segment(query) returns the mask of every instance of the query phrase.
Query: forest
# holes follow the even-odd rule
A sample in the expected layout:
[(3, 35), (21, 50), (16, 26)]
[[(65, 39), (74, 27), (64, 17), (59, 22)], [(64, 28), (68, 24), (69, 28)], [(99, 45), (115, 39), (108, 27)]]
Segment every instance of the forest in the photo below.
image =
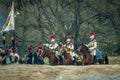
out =
[[(15, 43), (17, 47), (18, 53), (22, 55), (27, 54), (27, 49), (30, 43), (33, 43), (34, 47), (33, 51), (35, 48), (39, 43), (50, 43), (50, 41), (49, 36), (52, 34), (56, 36), (56, 40), (58, 43), (66, 41), (65, 36), (67, 35), (71, 35), (72, 37), (73, 42), (75, 43), (75, 47), (76, 47), (83, 43), (84, 44), (88, 44), (90, 40), (89, 37), (89, 32), (92, 31), (96, 33), (97, 35), (98, 48), (102, 51), (107, 53), (109, 55), (120, 55), (120, 36), (119, 38), (120, 32), (120, 0), (14, 0), (15, 4), (15, 9), (16, 13), (19, 12), (19, 15), (16, 14), (15, 21)], [(3, 18), (0, 24), (4, 24), (7, 17), (9, 13), (11, 6), (13, 0), (0, 0), (0, 9), (1, 11), (0, 16)], [(11, 41), (10, 37), (13, 35), (9, 31), (6, 35), (6, 45), (10, 45)], [(0, 38), (0, 43), (2, 46), (2, 38)]]

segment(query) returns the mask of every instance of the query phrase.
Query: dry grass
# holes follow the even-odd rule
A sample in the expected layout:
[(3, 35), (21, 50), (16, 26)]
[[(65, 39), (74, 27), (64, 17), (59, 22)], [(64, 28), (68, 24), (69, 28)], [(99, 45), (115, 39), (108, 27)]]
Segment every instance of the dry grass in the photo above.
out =
[(82, 66), (57, 66), (41, 65), (6, 65), (4, 66), (0, 66), (0, 80), (84, 80), (79, 77), (81, 75), (96, 75), (94, 76), (99, 75), (103, 75), (107, 76), (116, 75), (120, 75), (120, 65), (98, 65)]
[[(116, 57), (109, 57), (108, 60), (109, 58), (109, 63), (111, 64), (107, 65), (97, 65), (81, 66), (57, 66), (41, 65), (25, 65), (27, 64), (19, 65), (15, 64), (11, 65), (1, 65), (0, 68), (0, 80), (120, 80), (120, 56)], [(48, 61), (46, 58), (46, 63), (48, 63)]]
[(111, 56), (113, 57), (108, 57), (109, 61), (109, 64), (120, 64), (120, 56), (114, 56), (116, 57)]

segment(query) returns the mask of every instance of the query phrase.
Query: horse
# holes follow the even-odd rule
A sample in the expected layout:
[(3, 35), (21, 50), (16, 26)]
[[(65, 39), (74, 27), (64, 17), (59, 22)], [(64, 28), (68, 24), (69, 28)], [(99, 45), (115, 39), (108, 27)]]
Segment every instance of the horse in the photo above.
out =
[(0, 47), (0, 64), (6, 64), (6, 54), (7, 56), (5, 49), (2, 47)]
[(62, 45), (61, 52), (64, 57), (64, 60), (63, 61), (64, 65), (72, 65), (73, 63), (73, 61), (70, 54), (70, 49), (67, 48), (63, 46)]
[[(89, 50), (88, 47), (83, 44), (82, 43), (79, 47), (81, 52), (83, 56), (84, 64), (87, 65), (94, 64), (92, 63), (93, 61), (92, 55), (91, 55)], [(102, 54), (102, 58), (100, 59), (95, 58), (97, 59), (95, 60), (97, 64), (97, 62), (100, 64), (108, 64), (108, 59), (107, 54), (103, 53)]]
[[(107, 54), (106, 55), (103, 51), (101, 54), (102, 54), (101, 58), (96, 58), (96, 63), (103, 64), (108, 64), (109, 63), (108, 59)], [(98, 54), (98, 53), (97, 52), (97, 54)]]
[[(83, 57), (83, 65), (88, 65), (92, 64), (92, 55), (91, 57), (90, 52), (88, 48), (83, 44), (81, 44), (78, 48), (79, 51), (80, 49), (81, 54)], [(79, 55), (79, 54), (78, 53), (78, 55)]]
[[(71, 53), (71, 51), (72, 50), (66, 47), (62, 44), (61, 52), (64, 57), (64, 65), (83, 65), (83, 61), (81, 56), (76, 53), (75, 51), (73, 52), (72, 53), (72, 57), (71, 57), (70, 51)], [(73, 58), (73, 59), (71, 58), (74, 57)]]
[(51, 52), (53, 51), (48, 48), (44, 46), (45, 47), (42, 47), (43, 52), (40, 54), (40, 59), (45, 59), (43, 58), (48, 57), (49, 61), (49, 64), (52, 65), (58, 65), (59, 63), (59, 61), (57, 57), (56, 57), (54, 52)]
[(13, 63), (19, 64), (20, 57), (17, 53), (13, 55), (10, 55), (10, 62)]

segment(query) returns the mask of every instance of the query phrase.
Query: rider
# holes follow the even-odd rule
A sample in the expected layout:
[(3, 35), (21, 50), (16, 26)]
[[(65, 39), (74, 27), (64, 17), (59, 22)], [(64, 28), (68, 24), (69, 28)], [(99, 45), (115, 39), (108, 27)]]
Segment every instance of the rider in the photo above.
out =
[(49, 44), (49, 48), (53, 50), (54, 53), (58, 47), (58, 43), (56, 42), (55, 37), (56, 36), (52, 35), (50, 36), (51, 42), (51, 44)]
[[(15, 47), (13, 48), (12, 49), (10, 53), (10, 56), (13, 57), (11, 58), (15, 60), (15, 58), (18, 58), (19, 61), (19, 56), (17, 52)], [(18, 60), (17, 63), (18, 65)]]
[(91, 56), (92, 54), (93, 60), (93, 64), (96, 64), (96, 49), (97, 47), (96, 34), (93, 32), (88, 33), (90, 34), (90, 39), (91, 41), (87, 44), (89, 45), (85, 45), (89, 48), (90, 51)]
[(66, 43), (63, 45), (66, 47), (69, 49), (70, 49), (70, 54), (73, 61), (75, 59), (73, 58), (74, 56), (74, 51), (73, 53), (74, 49), (74, 45), (72, 41), (71, 42), (72, 37), (69, 35), (67, 35), (66, 38)]
[(49, 44), (42, 44), (44, 45), (52, 50), (53, 54), (54, 52), (57, 58), (60, 54), (58, 51), (58, 44), (55, 39), (55, 36), (54, 35), (50, 35), (51, 43)]
[(43, 44), (39, 43), (38, 47), (37, 47), (35, 52), (34, 55), (34, 64), (44, 64), (44, 60), (42, 59), (40, 59), (40, 55), (43, 53), (42, 49), (42, 45)]

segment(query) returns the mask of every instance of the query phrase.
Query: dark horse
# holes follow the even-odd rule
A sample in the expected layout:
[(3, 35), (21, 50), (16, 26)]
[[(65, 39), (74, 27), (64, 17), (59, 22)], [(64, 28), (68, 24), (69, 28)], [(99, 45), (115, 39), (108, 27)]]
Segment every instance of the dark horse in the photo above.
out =
[(108, 59), (107, 54), (106, 54), (102, 52), (102, 58), (98, 59), (96, 57), (96, 64), (98, 62), (100, 64), (108, 64), (109, 63)]
[(51, 51), (53, 50), (48, 49), (50, 48), (44, 47), (42, 48), (43, 52), (40, 56), (41, 59), (45, 59), (43, 58), (48, 57), (49, 59), (49, 64), (52, 65), (57, 65), (59, 62), (58, 58), (56, 57), (54, 52)]
[[(91, 57), (90, 52), (88, 48), (83, 44), (82, 44), (77, 48), (79, 48), (81, 53), (82, 53), (83, 57), (84, 65), (87, 65), (92, 64), (93, 60), (92, 55)], [(99, 62), (99, 64), (108, 64), (108, 58), (106, 54), (102, 53), (102, 59), (97, 59), (96, 57), (96, 62)]]
[(84, 65), (88, 65), (92, 64), (92, 55), (91, 57), (90, 52), (87, 47), (83, 44), (79, 46), (78, 49), (79, 51), (80, 49), (81, 54), (83, 57), (83, 63)]
[(0, 64), (6, 64), (6, 54), (7, 56), (5, 49), (2, 47), (0, 47)]

